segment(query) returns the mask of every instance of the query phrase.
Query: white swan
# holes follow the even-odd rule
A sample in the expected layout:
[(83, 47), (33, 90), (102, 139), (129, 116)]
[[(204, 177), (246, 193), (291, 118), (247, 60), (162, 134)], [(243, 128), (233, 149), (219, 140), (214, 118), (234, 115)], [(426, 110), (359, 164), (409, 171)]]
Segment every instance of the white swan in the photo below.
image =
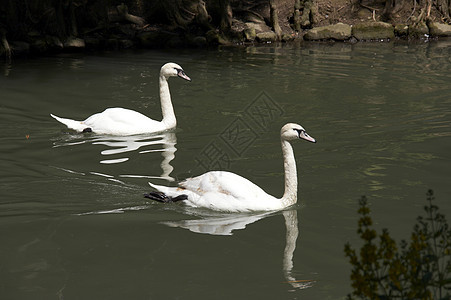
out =
[(297, 175), (295, 158), (292, 147), (289, 141), (296, 139), (303, 139), (312, 142), (316, 142), (314, 138), (308, 135), (303, 127), (297, 124), (289, 123), (282, 127), (281, 132), (281, 140), (284, 163), (285, 177), (285, 190), (282, 198), (278, 199), (268, 194), (259, 187), (248, 180), (236, 174), (224, 171), (211, 171), (199, 176), (193, 178), (189, 178), (179, 183), (179, 187), (171, 187), (155, 185), (149, 182), (151, 186), (159, 191), (146, 194), (145, 197), (162, 202), (170, 202), (183, 201), (188, 205), (194, 207), (202, 207), (212, 209), (218, 211), (237, 212), (258, 211), (266, 211), (279, 210), (297, 203)]
[(130, 135), (148, 133), (153, 133), (165, 131), (176, 127), (176, 120), (172, 104), (167, 78), (177, 76), (186, 80), (191, 81), (180, 66), (174, 63), (166, 63), (160, 70), (159, 84), (160, 90), (160, 98), (163, 118), (162, 121), (155, 121), (140, 113), (129, 109), (121, 108), (108, 108), (102, 112), (94, 114), (83, 121), (79, 121), (63, 118), (50, 114), (54, 118), (58, 121), (64, 124), (70, 129), (80, 132), (92, 132), (100, 134), (123, 135)]

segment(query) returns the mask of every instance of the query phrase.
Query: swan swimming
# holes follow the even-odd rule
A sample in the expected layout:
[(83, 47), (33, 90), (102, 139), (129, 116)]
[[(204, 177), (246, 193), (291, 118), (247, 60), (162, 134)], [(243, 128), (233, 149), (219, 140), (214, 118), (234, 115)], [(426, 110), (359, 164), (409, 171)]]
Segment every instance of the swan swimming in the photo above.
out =
[(189, 206), (206, 208), (218, 211), (235, 212), (266, 211), (279, 210), (291, 206), (297, 202), (297, 177), (296, 164), (293, 149), (289, 141), (297, 139), (303, 139), (310, 142), (317, 143), (313, 137), (309, 136), (302, 126), (294, 123), (288, 123), (282, 127), (280, 134), (283, 157), (284, 161), (285, 181), (285, 190), (283, 195), (280, 199), (268, 194), (262, 189), (250, 181), (240, 176), (230, 172), (224, 171), (211, 171), (196, 177), (189, 178), (179, 183), (179, 187), (172, 187), (156, 185), (149, 182), (149, 185), (158, 191), (143, 195), (147, 198), (164, 203), (182, 201)]
[(168, 83), (169, 77), (179, 77), (188, 81), (192, 81), (185, 73), (180, 65), (173, 63), (167, 63), (161, 67), (159, 81), (161, 106), (163, 119), (160, 121), (153, 120), (146, 116), (138, 112), (129, 109), (121, 108), (106, 108), (103, 112), (94, 114), (83, 121), (79, 121), (63, 118), (50, 114), (54, 118), (65, 125), (70, 129), (80, 132), (93, 132), (99, 134), (124, 135), (133, 135), (138, 134), (162, 132), (176, 127), (176, 119), (173, 108)]

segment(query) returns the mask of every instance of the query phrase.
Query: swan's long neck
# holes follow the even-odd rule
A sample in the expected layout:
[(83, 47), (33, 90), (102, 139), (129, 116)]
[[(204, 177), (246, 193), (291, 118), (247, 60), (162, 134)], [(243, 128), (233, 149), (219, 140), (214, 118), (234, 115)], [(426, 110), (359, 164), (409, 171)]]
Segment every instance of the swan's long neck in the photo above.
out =
[(292, 146), (288, 141), (282, 139), (281, 144), (282, 142), (282, 150), (284, 162), (285, 180), (285, 190), (283, 196), (281, 200), (285, 208), (296, 203), (297, 201), (297, 185), (298, 187), (297, 174), (296, 163)]
[(160, 75), (159, 81), (160, 93), (160, 97), (162, 112), (162, 117), (163, 117), (162, 121), (168, 129), (175, 128), (176, 126), (176, 118), (174, 112), (174, 110), (172, 104), (171, 99), (168, 82), (166, 77)]

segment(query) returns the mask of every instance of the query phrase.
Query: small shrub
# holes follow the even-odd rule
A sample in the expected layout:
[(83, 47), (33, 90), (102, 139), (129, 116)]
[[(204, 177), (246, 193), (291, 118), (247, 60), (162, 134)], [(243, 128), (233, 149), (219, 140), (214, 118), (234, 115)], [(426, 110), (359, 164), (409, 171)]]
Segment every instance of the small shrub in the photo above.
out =
[(402, 240), (398, 247), (395, 241), (391, 238), (387, 229), (383, 229), (379, 235), (372, 227), (372, 220), (365, 195), (359, 201), (359, 211), (360, 216), (357, 233), (364, 242), (358, 253), (348, 242), (344, 250), (352, 266), (351, 278), (353, 291), (347, 299), (451, 299), (451, 232), (444, 215), (440, 214), (438, 206), (433, 204), (434, 199), (433, 190), (428, 190), (427, 195), (427, 205), (424, 206), (425, 216), (418, 217), (409, 241)]

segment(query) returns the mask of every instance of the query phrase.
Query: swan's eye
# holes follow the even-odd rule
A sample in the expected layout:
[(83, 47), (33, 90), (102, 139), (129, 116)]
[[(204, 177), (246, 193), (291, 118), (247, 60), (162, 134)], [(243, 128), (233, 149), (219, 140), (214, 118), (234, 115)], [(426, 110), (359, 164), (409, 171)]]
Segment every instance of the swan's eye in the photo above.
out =
[(185, 76), (186, 75), (184, 71), (182, 69), (174, 68), (177, 72), (177, 75), (180, 76)]
[(301, 133), (304, 133), (305, 135), (305, 131), (301, 129), (294, 129), (296, 128), (292, 129), (296, 131), (299, 138), (301, 137)]

